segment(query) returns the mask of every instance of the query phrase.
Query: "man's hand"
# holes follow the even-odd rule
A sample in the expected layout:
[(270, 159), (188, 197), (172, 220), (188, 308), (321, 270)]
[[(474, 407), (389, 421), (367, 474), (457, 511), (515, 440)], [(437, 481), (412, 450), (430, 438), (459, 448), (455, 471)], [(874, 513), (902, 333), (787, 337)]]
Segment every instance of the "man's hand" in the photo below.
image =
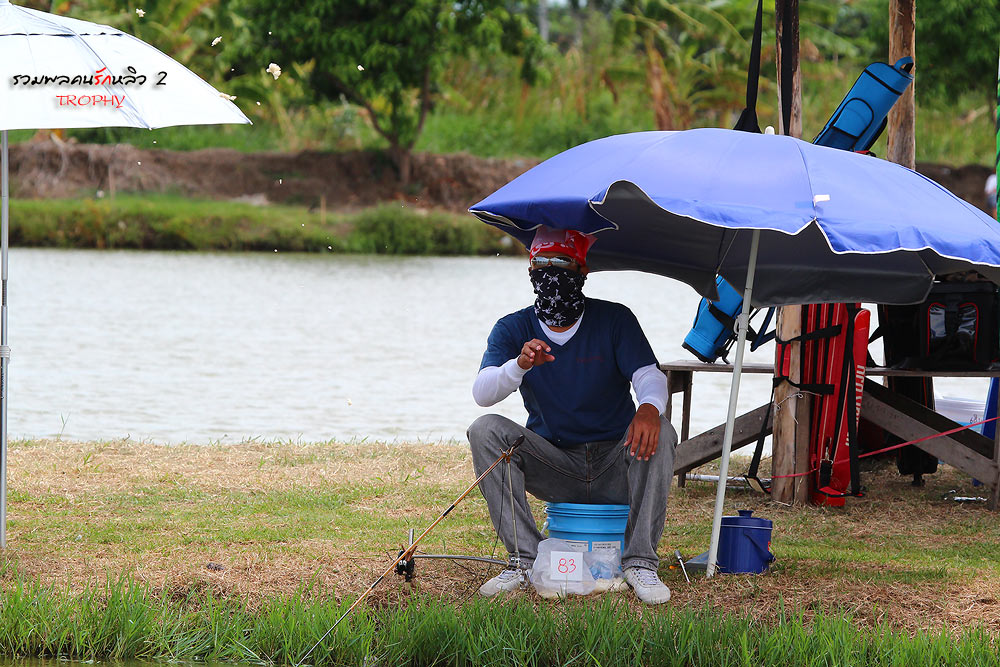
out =
[(551, 349), (547, 344), (538, 339), (532, 339), (524, 344), (520, 354), (517, 358), (517, 364), (524, 370), (530, 370), (532, 367), (539, 366), (547, 362), (554, 361), (555, 357), (550, 354)]
[(638, 460), (647, 460), (654, 455), (657, 449), (660, 429), (660, 419), (658, 411), (653, 405), (644, 402), (637, 410), (628, 430), (624, 446), (629, 449), (629, 453)]

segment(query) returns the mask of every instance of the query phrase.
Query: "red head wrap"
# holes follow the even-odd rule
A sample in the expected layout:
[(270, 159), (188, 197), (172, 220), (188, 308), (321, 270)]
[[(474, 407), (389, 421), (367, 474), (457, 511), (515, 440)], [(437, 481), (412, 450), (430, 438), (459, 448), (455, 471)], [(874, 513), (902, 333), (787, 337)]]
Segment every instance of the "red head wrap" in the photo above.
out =
[(572, 230), (555, 229), (543, 226), (538, 228), (529, 250), (529, 258), (533, 258), (540, 252), (557, 252), (573, 258), (580, 266), (586, 266), (586, 255), (590, 247), (596, 240), (594, 236)]

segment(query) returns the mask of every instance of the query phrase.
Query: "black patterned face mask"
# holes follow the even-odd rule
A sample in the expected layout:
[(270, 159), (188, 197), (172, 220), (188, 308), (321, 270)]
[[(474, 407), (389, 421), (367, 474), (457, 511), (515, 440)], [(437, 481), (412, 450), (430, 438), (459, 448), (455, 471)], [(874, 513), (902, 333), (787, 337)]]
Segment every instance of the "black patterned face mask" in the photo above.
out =
[(534, 307), (537, 317), (545, 324), (552, 327), (563, 327), (570, 326), (578, 320), (584, 311), (584, 297), (581, 290), (586, 277), (578, 272), (569, 269), (551, 266), (532, 270), (528, 273), (536, 295)]

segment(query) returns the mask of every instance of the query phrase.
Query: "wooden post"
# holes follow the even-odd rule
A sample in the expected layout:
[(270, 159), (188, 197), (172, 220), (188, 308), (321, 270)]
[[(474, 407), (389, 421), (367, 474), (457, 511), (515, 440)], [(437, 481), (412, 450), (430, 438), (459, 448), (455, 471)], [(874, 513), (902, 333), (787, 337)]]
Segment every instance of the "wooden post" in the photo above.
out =
[[(809, 433), (808, 400), (798, 400), (798, 391), (785, 382), (775, 388), (772, 445), (772, 475), (776, 477), (804, 472), (808, 469), (808, 437), (803, 441), (802, 435)], [(801, 72), (799, 65), (798, 0), (779, 0), (774, 4), (777, 30), (776, 48), (778, 67), (779, 110), (782, 106), (781, 94), (784, 59), (789, 59), (792, 73), (792, 89), (791, 112), (788, 131), (784, 129), (784, 121), (779, 111), (779, 124), (782, 133), (797, 137), (801, 137)], [(808, 501), (808, 483), (805, 477), (785, 477), (772, 480), (771, 498), (782, 503), (803, 502)], [(776, 326), (779, 338), (786, 340), (801, 334), (802, 306), (795, 305), (779, 307)], [(789, 377), (796, 382), (801, 382), (799, 342), (790, 345), (790, 362)], [(787, 13), (791, 20), (791, 48), (787, 53), (782, 49), (783, 16)], [(776, 373), (781, 360), (776, 358)]]
[[(776, 51), (777, 63), (779, 114), (779, 133), (795, 137), (801, 137), (802, 128), (801, 71), (799, 64), (799, 0), (777, 0), (775, 4), (776, 32)], [(781, 113), (782, 105), (782, 64), (786, 57), (790, 60), (792, 75), (792, 99), (791, 116), (788, 131), (784, 128), (784, 121)], [(791, 18), (791, 52), (787, 54), (783, 53), (782, 45), (783, 29), (783, 17), (786, 10)]]
[[(771, 496), (773, 500), (784, 503), (791, 503), (800, 499), (795, 492), (797, 487), (805, 487), (808, 493), (808, 484), (802, 484), (807, 479), (787, 476), (798, 472), (796, 451), (798, 439), (797, 430), (808, 433), (808, 424), (804, 424), (799, 412), (809, 402), (798, 399), (798, 391), (786, 382), (775, 387), (772, 441), (772, 476)], [(802, 308), (798, 305), (779, 307), (776, 328), (778, 337), (785, 341), (801, 333)], [(788, 377), (794, 382), (799, 382), (801, 378), (799, 343), (791, 343)], [(781, 359), (776, 357), (776, 375), (780, 368)]]
[[(888, 135), (887, 160), (915, 169), (915, 90), (916, 80), (913, 81), (889, 112), (887, 128)], [(889, 11), (889, 64), (893, 63), (905, 56), (915, 57), (915, 0), (890, 0)]]
[[(887, 159), (911, 169), (915, 169), (915, 79), (892, 108), (887, 119)], [(894, 63), (900, 58), (906, 56), (915, 57), (915, 0), (889, 0), (889, 62)], [(933, 377), (919, 378), (890, 377), (884, 382), (889, 389), (933, 409), (934, 402)], [(896, 363), (898, 359), (890, 359), (890, 348), (895, 349), (899, 344), (886, 337), (883, 342), (887, 363)], [(895, 306), (880, 305), (878, 309), (879, 321), (884, 322), (889, 318)], [(920, 475), (914, 474), (914, 483), (918, 483)], [(894, 350), (892, 357), (898, 356)], [(915, 61), (915, 72), (918, 67)]]

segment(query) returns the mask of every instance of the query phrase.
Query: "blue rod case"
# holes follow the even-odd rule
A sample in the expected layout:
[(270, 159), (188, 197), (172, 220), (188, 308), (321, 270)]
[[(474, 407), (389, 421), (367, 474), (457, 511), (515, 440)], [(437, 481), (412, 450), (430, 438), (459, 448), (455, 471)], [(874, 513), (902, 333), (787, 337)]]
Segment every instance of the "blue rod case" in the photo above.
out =
[(826, 125), (814, 140), (813, 144), (853, 151), (863, 151), (869, 149), (884, 129), (889, 111), (913, 80), (912, 70), (913, 62), (912, 57), (903, 57), (891, 66), (882, 62), (873, 63), (865, 68)]
[(724, 354), (733, 335), (735, 317), (742, 307), (743, 296), (719, 275), (716, 282), (719, 299), (715, 301), (701, 299), (692, 328), (683, 341), (682, 347), (692, 353), (701, 361), (711, 363)]
[[(904, 56), (891, 66), (882, 62), (873, 63), (865, 68), (818, 136), (814, 139), (813, 144), (853, 151), (867, 151), (884, 129), (888, 112), (914, 79), (911, 73), (913, 58)], [(734, 321), (742, 306), (742, 296), (720, 276), (716, 276), (719, 299), (713, 302), (706, 299), (700, 301), (692, 329), (685, 338), (682, 347), (690, 351), (701, 361), (711, 363), (725, 354), (735, 337)]]

